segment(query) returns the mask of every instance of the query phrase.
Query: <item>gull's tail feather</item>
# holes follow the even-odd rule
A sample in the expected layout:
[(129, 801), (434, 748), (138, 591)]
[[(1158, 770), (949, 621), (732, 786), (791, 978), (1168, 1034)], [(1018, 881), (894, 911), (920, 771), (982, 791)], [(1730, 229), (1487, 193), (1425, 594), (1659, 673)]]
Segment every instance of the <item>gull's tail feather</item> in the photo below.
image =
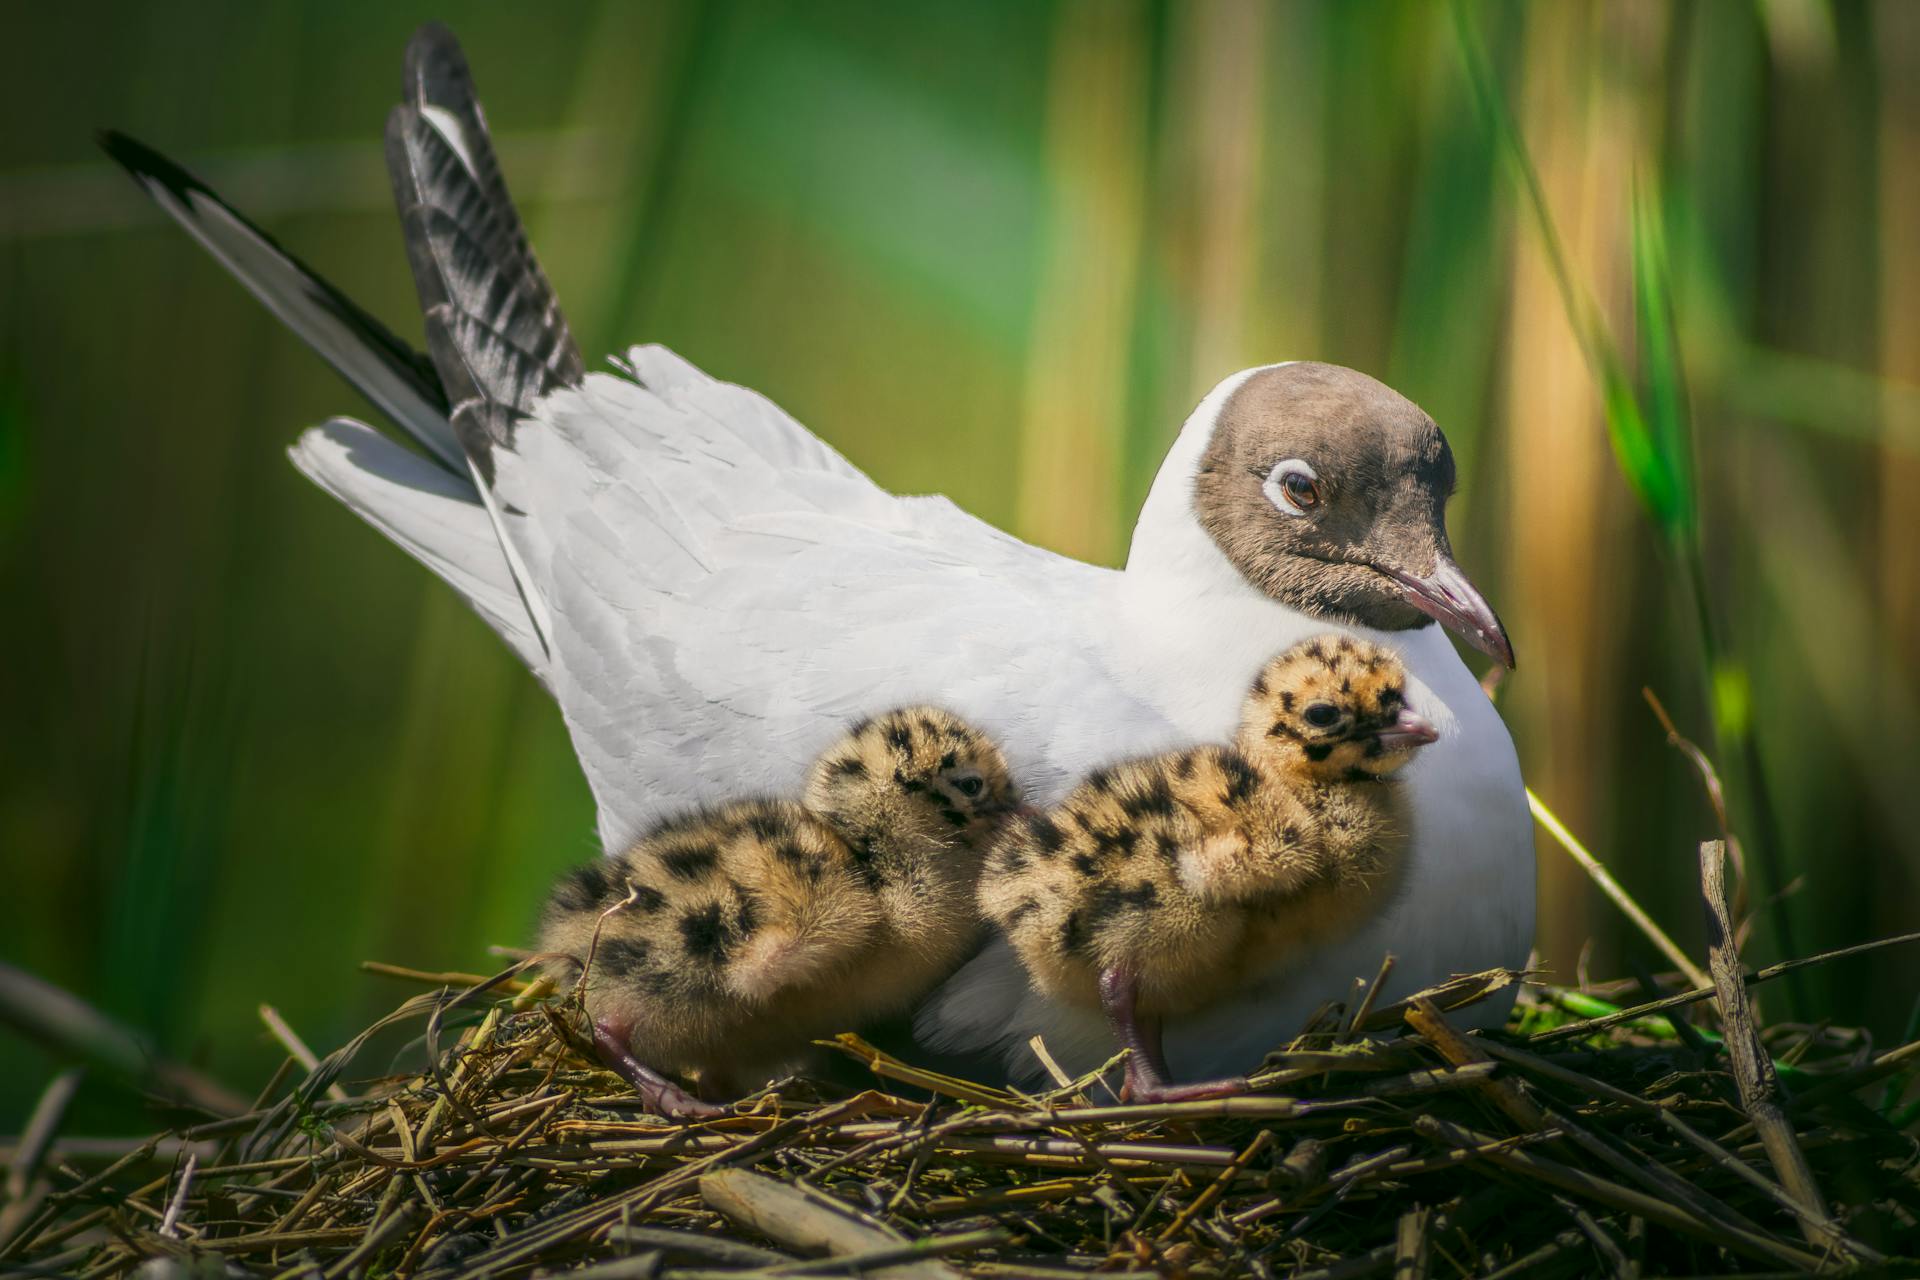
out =
[(350, 383), (448, 469), (464, 476), (467, 464), (450, 424), (449, 405), (432, 362), (304, 265), (192, 175), (156, 151), (125, 135), (107, 130), (98, 137), (101, 146), (149, 196), (264, 305)]
[(534, 257), (500, 171), (464, 58), (450, 31), (429, 22), (408, 43), (403, 102), (390, 113), (387, 129), (388, 166), (427, 330), (434, 366), (456, 412), (475, 401), (506, 411), (460, 414), (466, 449), (483, 475), (491, 477), (491, 449), (508, 443), (513, 424), (544, 394), (581, 383), (585, 367), (551, 286)]
[(501, 173), (464, 56), (451, 32), (435, 22), (419, 28), (406, 49), (403, 101), (389, 115), (385, 142), (389, 173), (426, 325), (429, 351), (452, 410), (451, 419), (544, 653), (552, 632), (544, 592), (528, 571), (493, 489), (496, 449), (510, 448), (515, 427), (542, 395), (583, 382), (584, 364), (552, 287), (538, 265)]

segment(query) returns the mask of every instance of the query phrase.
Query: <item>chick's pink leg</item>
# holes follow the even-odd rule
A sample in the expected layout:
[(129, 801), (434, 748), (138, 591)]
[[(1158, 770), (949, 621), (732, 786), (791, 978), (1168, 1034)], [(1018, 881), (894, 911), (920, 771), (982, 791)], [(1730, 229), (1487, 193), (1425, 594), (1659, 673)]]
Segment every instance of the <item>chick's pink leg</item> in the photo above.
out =
[(627, 1036), (622, 1030), (605, 1021), (595, 1021), (594, 1026), (595, 1045), (604, 1063), (632, 1084), (650, 1111), (669, 1119), (684, 1120), (726, 1115), (727, 1109), (697, 1098), (666, 1077), (635, 1059), (628, 1046)]
[(1130, 1049), (1122, 1095), (1126, 1101), (1145, 1103), (1180, 1101), (1219, 1097), (1246, 1092), (1250, 1085), (1244, 1076), (1182, 1085), (1172, 1084), (1163, 1051), (1161, 1019), (1156, 1015), (1142, 1015), (1136, 1008), (1137, 983), (1131, 974), (1116, 968), (1101, 972), (1100, 995), (1109, 1024), (1123, 1048)]

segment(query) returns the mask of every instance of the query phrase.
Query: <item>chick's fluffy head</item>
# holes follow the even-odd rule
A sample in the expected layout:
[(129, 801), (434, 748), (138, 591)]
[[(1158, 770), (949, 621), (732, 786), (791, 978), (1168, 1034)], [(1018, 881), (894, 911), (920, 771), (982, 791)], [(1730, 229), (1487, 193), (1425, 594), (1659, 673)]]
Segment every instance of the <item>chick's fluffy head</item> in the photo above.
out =
[(972, 844), (982, 841), (1017, 805), (1018, 793), (1001, 751), (982, 730), (938, 707), (917, 706), (894, 710), (854, 725), (845, 737), (819, 757), (810, 774), (806, 792), (807, 807), (857, 828), (879, 820), (909, 818)]
[(1376, 643), (1350, 636), (1330, 634), (1297, 644), (1272, 660), (1258, 676), (1244, 705), (1240, 745), (1245, 754), (1306, 775), (1328, 779), (1390, 775), (1408, 763), (1419, 746), (1434, 739), (1434, 729), (1407, 704), (1407, 672), (1397, 653)]

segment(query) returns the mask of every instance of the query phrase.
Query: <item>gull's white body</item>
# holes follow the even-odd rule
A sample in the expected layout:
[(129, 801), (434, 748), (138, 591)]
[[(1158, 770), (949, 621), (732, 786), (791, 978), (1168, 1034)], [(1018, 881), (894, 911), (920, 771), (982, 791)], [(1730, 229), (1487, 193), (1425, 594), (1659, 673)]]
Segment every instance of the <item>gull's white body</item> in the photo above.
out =
[[(712, 380), (660, 347), (630, 353), (635, 381), (601, 374), (548, 397), (497, 458), (496, 499), (549, 617), (549, 653), (542, 650), (475, 489), (360, 424), (339, 420), (307, 433), (294, 453), (302, 469), (463, 592), (558, 699), (597, 802), (604, 847), (617, 850), (658, 817), (728, 796), (798, 790), (807, 762), (853, 718), (909, 702), (937, 701), (994, 734), (1031, 800), (1050, 803), (1092, 766), (1193, 741), (1227, 741), (1252, 674), (1271, 656), (1302, 637), (1338, 628), (1277, 603), (1245, 583), (1192, 516), (1190, 483), (1220, 407), (1245, 374), (1226, 380), (1194, 412), (1168, 456), (1142, 513), (1125, 571), (1099, 569), (1020, 543), (936, 497), (894, 497), (757, 394)], [(1534, 891), (1531, 826), (1508, 732), (1437, 625), (1410, 632), (1363, 632), (1402, 651), (1412, 676), (1408, 699), (1442, 734), (1406, 772), (1416, 822), (1409, 887), (1397, 906), (1359, 934), (1235, 1003), (1168, 1029), (1173, 1068), (1184, 1077), (1237, 1071), (1393, 952), (1396, 990), (1410, 990), (1456, 973), (1524, 962), (1531, 939)], [(1042, 1032), (1055, 1054), (1074, 1065), (1106, 1056), (1111, 1043), (1098, 1014), (1056, 1006), (1031, 993), (1010, 951), (993, 943), (928, 1002), (918, 1026), (935, 1047), (1001, 1053), (1017, 1071), (1034, 1066), (1025, 1041)]]

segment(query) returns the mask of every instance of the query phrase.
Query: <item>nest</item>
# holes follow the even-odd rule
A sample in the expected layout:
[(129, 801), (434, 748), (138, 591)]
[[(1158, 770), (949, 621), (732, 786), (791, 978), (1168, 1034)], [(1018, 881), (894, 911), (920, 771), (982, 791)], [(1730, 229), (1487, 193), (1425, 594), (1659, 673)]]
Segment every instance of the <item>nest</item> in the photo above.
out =
[[(829, 1045), (868, 1073), (869, 1088), (833, 1088), (800, 1077), (778, 1082), (723, 1119), (675, 1125), (644, 1114), (629, 1087), (582, 1052), (576, 1009), (506, 975), (418, 995), (323, 1061), (294, 1057), (245, 1112), (156, 1136), (88, 1175), (57, 1154), (0, 1252), (0, 1273), (83, 1275), (411, 1276), (570, 1274), (598, 1277), (1245, 1275), (1305, 1277), (1704, 1274), (1916, 1274), (1920, 1194), (1906, 1073), (1920, 1044), (1878, 1053), (1864, 1032), (1781, 1023), (1756, 1031), (1746, 990), (1795, 966), (1746, 975), (1719, 965), (1721, 1020), (1708, 1025), (1713, 987), (1653, 993), (1624, 984), (1571, 990), (1535, 985), (1506, 970), (1461, 980), (1384, 1008), (1359, 989), (1262, 1064), (1246, 1097), (1128, 1106), (1113, 1096), (1119, 1064), (1069, 1080), (1036, 1045), (1056, 1084), (1034, 1093), (924, 1071), (849, 1034)], [(378, 1035), (415, 1035), (425, 1071), (354, 1081), (348, 1069)], [(1519, 981), (1522, 995), (1504, 1033), (1462, 1035), (1455, 1012)]]

